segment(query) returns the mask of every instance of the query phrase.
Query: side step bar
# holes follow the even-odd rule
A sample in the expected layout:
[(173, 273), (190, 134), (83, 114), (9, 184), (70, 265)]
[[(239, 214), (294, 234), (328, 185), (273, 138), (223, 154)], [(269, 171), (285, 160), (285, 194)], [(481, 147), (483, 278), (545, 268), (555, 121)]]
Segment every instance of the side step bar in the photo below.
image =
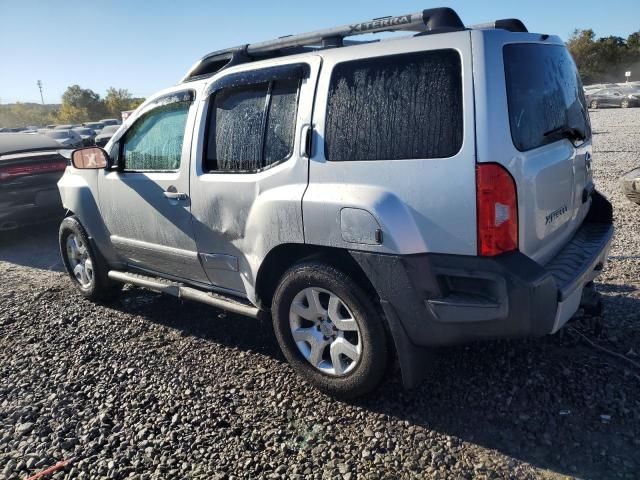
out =
[(250, 304), (241, 302), (218, 294), (204, 291), (178, 283), (159, 278), (132, 273), (112, 270), (108, 272), (108, 277), (112, 280), (131, 284), (154, 291), (171, 295), (176, 297), (194, 301), (210, 305), (230, 312), (255, 318), (259, 317), (260, 312), (258, 308)]

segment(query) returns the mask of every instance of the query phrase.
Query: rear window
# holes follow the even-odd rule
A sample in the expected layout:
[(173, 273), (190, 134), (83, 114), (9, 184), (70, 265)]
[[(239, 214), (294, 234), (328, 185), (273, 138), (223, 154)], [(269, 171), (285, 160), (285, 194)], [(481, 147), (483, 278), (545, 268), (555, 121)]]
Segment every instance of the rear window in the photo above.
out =
[(446, 49), (373, 58), (339, 63), (333, 70), (330, 84), (325, 129), (325, 158), (331, 161), (382, 160), (441, 158), (453, 156), (461, 149), (463, 134), (462, 81), (460, 56), (456, 50)]
[(519, 151), (527, 151), (558, 140), (558, 136), (544, 134), (565, 127), (576, 129), (583, 133), (587, 139), (591, 136), (589, 120), (582, 84), (575, 64), (568, 50), (562, 46), (534, 44), (512, 44), (504, 46), (504, 63), (511, 133), (514, 144)]

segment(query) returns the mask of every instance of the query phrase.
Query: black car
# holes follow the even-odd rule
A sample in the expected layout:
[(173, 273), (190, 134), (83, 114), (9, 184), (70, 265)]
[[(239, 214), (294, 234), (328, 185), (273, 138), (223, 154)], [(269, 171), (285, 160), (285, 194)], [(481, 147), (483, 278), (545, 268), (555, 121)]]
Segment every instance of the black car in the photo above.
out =
[(95, 144), (95, 138), (97, 134), (94, 130), (88, 127), (77, 127), (73, 129), (71, 129), (81, 137), (83, 146), (91, 146)]
[(6, 230), (63, 216), (63, 210), (57, 184), (67, 165), (67, 159), (59, 152), (60, 146), (55, 140), (41, 135), (27, 134), (10, 134), (0, 133), (0, 231)]
[(618, 107), (627, 108), (640, 106), (640, 92), (631, 89), (613, 88), (604, 88), (606, 89), (599, 90), (591, 94), (587, 95), (587, 101), (590, 108), (595, 109), (605, 107)]
[(622, 183), (624, 192), (628, 199), (635, 203), (640, 204), (640, 167), (625, 174), (622, 178)]

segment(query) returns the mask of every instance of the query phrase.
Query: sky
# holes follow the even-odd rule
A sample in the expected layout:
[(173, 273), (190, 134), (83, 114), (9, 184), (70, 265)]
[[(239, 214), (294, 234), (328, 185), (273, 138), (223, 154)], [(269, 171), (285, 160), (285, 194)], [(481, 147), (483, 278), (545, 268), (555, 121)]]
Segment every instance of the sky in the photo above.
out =
[(297, 0), (263, 1), (115, 0), (86, 1), (0, 0), (0, 103), (25, 102), (41, 102), (37, 81), (42, 80), (45, 103), (58, 103), (65, 88), (74, 83), (103, 95), (108, 87), (126, 88), (135, 96), (145, 97), (165, 87), (176, 84), (192, 65), (206, 53), (224, 48), (287, 35), (363, 21), (381, 16), (405, 14), (439, 6), (451, 6), (467, 25), (503, 18), (520, 17), (531, 31), (558, 35), (566, 40), (575, 28), (592, 28), (598, 36), (616, 35), (624, 37), (640, 29), (640, 0), (536, 0), (463, 0), (432, 3), (422, 0), (324, 0), (316, 2), (301, 2)]

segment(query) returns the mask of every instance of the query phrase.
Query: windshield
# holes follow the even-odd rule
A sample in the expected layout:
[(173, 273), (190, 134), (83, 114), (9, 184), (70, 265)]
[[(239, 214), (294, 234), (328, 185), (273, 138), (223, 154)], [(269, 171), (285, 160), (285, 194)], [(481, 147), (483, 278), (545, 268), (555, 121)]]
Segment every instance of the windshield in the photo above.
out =
[(558, 136), (548, 135), (548, 133), (565, 129), (580, 132), (582, 138), (589, 138), (591, 134), (588, 114), (581, 81), (571, 55), (565, 47), (558, 45), (526, 44), (511, 44), (504, 47), (504, 63), (511, 132), (514, 145), (521, 151), (527, 151), (558, 140)]

